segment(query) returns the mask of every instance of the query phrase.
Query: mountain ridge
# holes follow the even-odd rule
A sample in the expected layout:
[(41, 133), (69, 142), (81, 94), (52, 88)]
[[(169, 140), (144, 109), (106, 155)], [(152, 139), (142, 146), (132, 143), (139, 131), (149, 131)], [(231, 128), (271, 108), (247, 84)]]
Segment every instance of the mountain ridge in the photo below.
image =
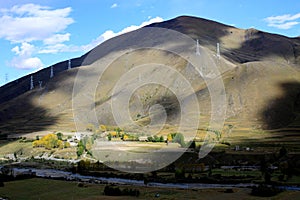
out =
[[(164, 22), (152, 24), (145, 27), (169, 28), (187, 35), (195, 40), (198, 39), (200, 44), (204, 49), (212, 54), (216, 54), (216, 44), (220, 43), (221, 59), (219, 66), (221, 70), (227, 95), (227, 124), (233, 119), (238, 126), (252, 128), (250, 127), (271, 129), (285, 127), (293, 123), (297, 123), (292, 127), (298, 127), (300, 90), (299, 84), (300, 38), (290, 38), (280, 35), (267, 33), (253, 29), (244, 30), (209, 20), (185, 16), (181, 16)], [(55, 77), (50, 79), (50, 67), (26, 76), (0, 87), (0, 129), (4, 132), (28, 132), (47, 128), (73, 130), (75, 126), (72, 121), (72, 94), (74, 80), (79, 66), (93, 66), (95, 62), (113, 52), (122, 49), (118, 44), (126, 42), (126, 38), (133, 38), (140, 32), (139, 30), (121, 35), (106, 41), (80, 57), (72, 59), (72, 69), (67, 71), (68, 61), (63, 61), (53, 65)], [(128, 65), (135, 65), (150, 61), (153, 55), (163, 63), (176, 66), (182, 71), (186, 70), (186, 61), (169, 54), (163, 54), (158, 51), (145, 50), (132, 53)], [(107, 83), (104, 94), (97, 99), (99, 103), (98, 110), (103, 112), (99, 118), (108, 124), (113, 120), (109, 108), (109, 92), (112, 86), (112, 81)], [(201, 86), (201, 81), (193, 84), (197, 90), (197, 95), (200, 105), (209, 104), (209, 95), (206, 88)], [(136, 98), (131, 105), (134, 115), (148, 112), (146, 104), (141, 110), (137, 109)], [(112, 65), (117, 74), (126, 71), (121, 60)], [(33, 74), (36, 88), (30, 92), (30, 78)], [(161, 101), (159, 94), (150, 101), (150, 105)], [(158, 93), (163, 96), (167, 94), (161, 87)], [(109, 80), (115, 79), (111, 74), (105, 77)], [(44, 81), (41, 89), (38, 85), (39, 80)], [(19, 123), (24, 124), (23, 128), (17, 128)], [(176, 110), (176, 104), (170, 107)], [(143, 90), (138, 95), (145, 95)], [(151, 92), (153, 88), (144, 89)], [(170, 105), (164, 105), (169, 109)], [(210, 111), (204, 111), (206, 115)], [(176, 120), (176, 114), (172, 117)], [(178, 41), (170, 41), (175, 43)]]

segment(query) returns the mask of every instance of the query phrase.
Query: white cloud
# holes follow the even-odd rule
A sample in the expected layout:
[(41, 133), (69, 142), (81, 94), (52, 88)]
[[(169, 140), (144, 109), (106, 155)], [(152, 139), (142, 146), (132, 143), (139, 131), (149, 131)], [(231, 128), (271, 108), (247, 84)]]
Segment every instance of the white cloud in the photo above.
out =
[[(105, 41), (116, 36), (135, 30), (147, 25), (157, 22), (161, 22), (164, 20), (160, 17), (150, 18), (139, 25), (132, 25), (125, 28), (118, 32), (115, 32), (111, 30), (107, 30), (95, 39), (89, 44), (80, 46), (63, 44), (64, 42), (69, 41), (71, 34), (65, 32), (65, 29), (75, 21), (69, 17), (72, 8), (56, 9), (51, 9), (51, 8), (34, 4), (28, 4), (20, 6), (15, 6), (9, 9), (0, 9), (0, 38), (3, 38), (13, 43), (18, 44), (10, 50), (16, 55), (9, 63), (12, 66), (19, 69), (38, 69), (44, 66), (43, 62), (38, 58), (37, 54), (53, 54), (63, 52), (85, 52), (90, 50)], [(40, 46), (34, 46), (41, 43), (36, 42), (42, 42)]]
[(111, 31), (113, 30), (108, 30), (104, 32), (104, 33), (97, 37), (97, 38), (87, 45), (82, 46), (82, 48), (84, 51), (88, 51), (105, 41), (116, 36), (129, 32), (136, 30), (140, 28), (148, 25), (154, 23), (161, 22), (164, 20), (160, 17), (154, 17), (156, 18), (149, 19), (149, 20), (144, 22), (139, 25), (132, 25), (121, 30), (122, 31), (117, 32)]
[[(46, 53), (54, 53), (68, 50), (63, 42), (69, 41), (71, 33), (65, 33), (65, 29), (75, 21), (69, 16), (72, 11), (70, 7), (59, 9), (53, 9), (49, 7), (35, 4), (25, 4), (23, 5), (18, 5), (14, 6), (9, 9), (0, 9), (0, 37), (9, 41), (14, 44), (19, 44), (10, 50), (15, 53), (15, 57), (9, 62), (11, 66), (20, 69), (35, 69), (43, 67), (42, 61), (35, 55), (43, 51)], [(31, 43), (43, 41), (43, 46), (36, 47)], [(53, 48), (59, 48), (56, 50)]]
[(298, 13), (294, 15), (288, 14), (283, 15), (275, 16), (268, 17), (264, 19), (268, 24), (268, 26), (273, 27), (280, 29), (289, 29), (296, 25), (297, 25), (300, 23), (297, 21), (300, 17), (300, 13)]
[(37, 57), (15, 57), (11, 62), (10, 64), (14, 67), (18, 69), (37, 69), (43, 67), (44, 65), (41, 60)]
[(22, 47), (16, 46), (12, 49), (12, 53), (13, 51), (16, 55), (21, 56), (28, 56), (32, 55), (32, 54), (35, 50), (35, 49), (34, 45), (32, 45), (28, 43), (24, 42), (24, 44), (23, 42), (21, 46)]
[(43, 67), (43, 63), (42, 62), (38, 57), (34, 57), (32, 56), (36, 51), (36, 47), (33, 45), (26, 42), (24, 42), (20, 45), (22, 46), (16, 46), (10, 50), (16, 54), (16, 55), (12, 60), (10, 63), (11, 66), (20, 69), (35, 69)]
[(52, 45), (62, 43), (66, 41), (69, 41), (70, 39), (70, 35), (72, 34), (68, 33), (65, 33), (67, 34), (56, 34), (51, 36), (51, 37), (44, 39), (44, 44), (48, 45)]
[(63, 52), (76, 52), (83, 51), (83, 48), (79, 46), (72, 45), (68, 45), (60, 43), (59, 44), (49, 45), (43, 48), (38, 51), (39, 54), (51, 54), (49, 53), (53, 54)]
[(298, 22), (294, 21), (296, 22), (288, 22), (280, 24), (270, 24), (267, 26), (274, 27), (280, 29), (286, 29), (284, 30), (289, 29), (298, 24), (300, 23)]
[(0, 10), (0, 37), (15, 43), (25, 42), (29, 42), (37, 40), (43, 40), (50, 37), (55, 34), (60, 32), (66, 29), (68, 25), (72, 24), (74, 21), (72, 18), (68, 17), (73, 9), (69, 7), (61, 9), (51, 9), (51, 8), (34, 4), (26, 4), (19, 6), (20, 5), (15, 6), (10, 9), (4, 9)]
[(113, 4), (112, 4), (111, 8), (115, 8), (119, 6), (117, 5), (119, 4), (115, 3)]

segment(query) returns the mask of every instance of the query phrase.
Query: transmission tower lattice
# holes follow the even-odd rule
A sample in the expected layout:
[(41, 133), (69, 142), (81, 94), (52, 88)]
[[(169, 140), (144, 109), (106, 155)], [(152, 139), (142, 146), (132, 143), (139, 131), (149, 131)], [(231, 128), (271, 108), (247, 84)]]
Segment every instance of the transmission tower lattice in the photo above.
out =
[(217, 43), (217, 56), (220, 60), (220, 45), (221, 44)]
[(197, 38), (196, 45), (196, 55), (200, 55), (200, 51), (199, 42)]
[(53, 67), (54, 66), (51, 66), (50, 71), (50, 78), (52, 78), (54, 76)]
[(72, 68), (71, 64), (71, 60), (69, 58), (68, 63), (68, 69), (71, 69)]
[(33, 76), (31, 74), (30, 83), (30, 90), (34, 89), (34, 87)]

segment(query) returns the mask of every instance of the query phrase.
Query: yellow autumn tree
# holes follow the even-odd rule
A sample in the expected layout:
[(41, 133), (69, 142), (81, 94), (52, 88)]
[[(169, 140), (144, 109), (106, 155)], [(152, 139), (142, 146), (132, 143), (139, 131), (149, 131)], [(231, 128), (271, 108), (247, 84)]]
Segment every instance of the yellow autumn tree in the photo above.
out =
[(100, 125), (99, 128), (99, 130), (103, 132), (107, 131), (107, 129), (105, 125)]
[(65, 147), (70, 147), (70, 142), (69, 144), (65, 144), (62, 140), (59, 140), (56, 134), (51, 133), (44, 136), (39, 140), (36, 140), (32, 142), (33, 147), (45, 147), (46, 149), (59, 148), (61, 149)]
[(125, 141), (129, 139), (129, 136), (125, 134), (123, 137), (124, 142)]

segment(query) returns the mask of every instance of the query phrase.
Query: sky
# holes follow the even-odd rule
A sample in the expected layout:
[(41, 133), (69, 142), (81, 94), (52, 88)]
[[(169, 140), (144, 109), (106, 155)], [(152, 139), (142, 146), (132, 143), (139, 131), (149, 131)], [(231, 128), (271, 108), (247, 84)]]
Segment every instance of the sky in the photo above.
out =
[(0, 0), (0, 86), (21, 77), (64, 60), (80, 56), (109, 38), (134, 30), (151, 23), (165, 21), (183, 15), (189, 15), (209, 19), (244, 29), (253, 28), (290, 37), (300, 37), (300, 0), (294, 0), (200, 0), (84, 0)]

